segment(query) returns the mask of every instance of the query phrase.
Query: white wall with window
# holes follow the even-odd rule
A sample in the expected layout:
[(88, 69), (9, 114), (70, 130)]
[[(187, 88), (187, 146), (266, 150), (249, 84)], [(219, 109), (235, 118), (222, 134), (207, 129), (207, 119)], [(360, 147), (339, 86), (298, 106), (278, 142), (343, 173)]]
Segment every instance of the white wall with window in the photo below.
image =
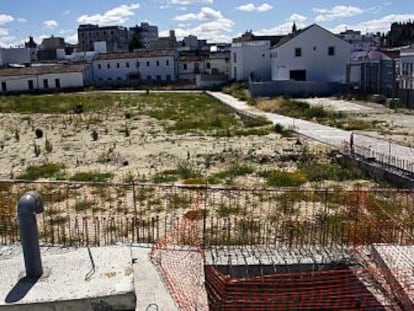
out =
[(67, 65), (63, 66), (43, 66), (40, 68), (33, 67), (21, 68), (8, 68), (0, 70), (0, 92), (14, 92), (37, 91), (43, 91), (63, 89), (74, 88), (81, 88), (85, 86), (85, 78), (88, 68), (82, 65)]
[(400, 83), (400, 88), (403, 89), (414, 89), (414, 47), (403, 49), (402, 49), (400, 53), (400, 75), (399, 79)]
[(238, 81), (247, 80), (251, 78), (256, 81), (265, 81), (270, 80), (271, 74), (270, 50), (270, 41), (251, 41), (247, 42), (234, 43), (231, 45), (230, 64), (230, 78)]
[(97, 56), (92, 62), (93, 70), (93, 79), (98, 82), (107, 81), (128, 81), (133, 80), (156, 81), (171, 81), (176, 80), (176, 72), (175, 55), (157, 55), (155, 56), (138, 54), (134, 52), (131, 53), (113, 54), (102, 54)]
[(346, 67), (350, 60), (352, 46), (347, 42), (339, 38), (327, 30), (315, 24), (299, 31), (286, 40), (273, 47), (270, 54), (271, 58), (271, 72), (272, 80), (298, 80), (303, 81), (346, 82)]

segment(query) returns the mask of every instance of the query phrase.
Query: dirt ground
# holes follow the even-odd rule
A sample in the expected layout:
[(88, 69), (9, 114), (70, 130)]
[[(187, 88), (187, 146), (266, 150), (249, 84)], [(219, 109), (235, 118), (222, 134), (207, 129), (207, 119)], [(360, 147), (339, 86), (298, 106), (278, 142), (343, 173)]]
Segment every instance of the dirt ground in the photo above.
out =
[[(95, 171), (114, 173), (113, 181), (123, 181), (131, 175), (146, 179), (166, 169), (175, 169), (180, 161), (187, 161), (206, 175), (220, 171), (232, 163), (248, 163), (261, 168), (284, 168), (288, 170), (292, 163), (279, 161), (281, 156), (288, 153), (299, 153), (305, 148), (314, 152), (323, 154), (327, 153), (327, 148), (311, 141), (303, 141), (303, 145), (297, 146), (297, 137), (283, 137), (277, 133), (261, 136), (216, 137), (205, 135), (188, 134), (180, 135), (166, 132), (160, 121), (146, 116), (139, 116), (128, 121), (129, 137), (124, 134), (125, 118), (123, 112), (108, 117), (92, 114), (71, 115), (57, 114), (52, 115), (44, 114), (29, 115), (19, 114), (0, 114), (0, 178), (15, 178), (29, 167), (49, 163), (64, 164), (66, 177), (72, 175), (76, 172), (88, 172)], [(35, 131), (39, 127), (44, 133), (43, 138), (36, 138)], [(100, 125), (94, 128), (88, 120), (99, 119)], [(95, 128), (100, 139), (93, 141), (91, 133)], [(40, 156), (35, 154), (35, 145), (41, 148)], [(46, 152), (46, 140), (51, 146), (52, 151)], [(241, 183), (249, 183), (249, 179), (245, 177)]]

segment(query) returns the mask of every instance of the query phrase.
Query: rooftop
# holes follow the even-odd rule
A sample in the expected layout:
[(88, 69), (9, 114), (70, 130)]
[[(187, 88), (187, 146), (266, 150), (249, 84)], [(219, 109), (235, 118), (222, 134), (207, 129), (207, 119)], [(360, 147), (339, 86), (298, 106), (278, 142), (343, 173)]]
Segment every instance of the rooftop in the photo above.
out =
[(158, 57), (175, 56), (175, 52), (176, 53), (174, 49), (141, 49), (131, 52), (111, 53), (101, 54), (97, 55), (95, 59), (96, 60), (103, 60), (124, 59), (131, 59), (135, 58), (152, 57)]
[(86, 69), (84, 64), (70, 64), (68, 65), (52, 65), (40, 66), (24, 67), (8, 68), (0, 69), (0, 76), (9, 76), (30, 75), (53, 74), (57, 74), (75, 72), (82, 72)]

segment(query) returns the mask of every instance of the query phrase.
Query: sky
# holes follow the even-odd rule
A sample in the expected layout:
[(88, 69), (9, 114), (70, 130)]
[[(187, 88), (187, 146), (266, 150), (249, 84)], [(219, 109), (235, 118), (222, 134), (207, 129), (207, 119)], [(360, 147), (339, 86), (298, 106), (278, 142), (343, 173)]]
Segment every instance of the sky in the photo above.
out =
[(77, 28), (80, 24), (117, 25), (129, 27), (145, 22), (158, 26), (160, 34), (165, 37), (170, 29), (174, 29), (178, 38), (191, 34), (195, 35), (210, 42), (231, 42), (231, 38), (238, 36), (248, 30), (258, 35), (285, 34), (290, 31), (293, 21), (300, 28), (316, 23), (335, 33), (350, 29), (359, 30), (363, 32), (387, 32), (392, 22), (414, 20), (414, 0), (345, 0), (341, 1), (319, 0), (294, 1), (290, 0), (173, 0), (46, 0), (0, 0), (0, 47), (20, 46), (31, 34), (37, 43), (41, 43), (41, 39), (52, 35), (64, 37), (67, 42), (77, 43)]

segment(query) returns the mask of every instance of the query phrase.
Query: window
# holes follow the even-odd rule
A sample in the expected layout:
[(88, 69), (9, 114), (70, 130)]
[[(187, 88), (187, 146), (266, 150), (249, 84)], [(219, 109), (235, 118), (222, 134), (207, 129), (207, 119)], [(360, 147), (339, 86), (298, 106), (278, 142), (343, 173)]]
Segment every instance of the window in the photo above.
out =
[(4, 92), (8, 91), (7, 90), (7, 86), (6, 82), (3, 81), (1, 84), (2, 90)]
[(166, 66), (169, 66), (169, 60), (166, 60)]
[(102, 66), (100, 65), (102, 64), (98, 64), (98, 69), (100, 70)]
[(43, 79), (43, 86), (46, 90), (49, 86), (48, 83), (48, 80), (47, 79)]
[(111, 81), (113, 79), (110, 77), (106, 80)]
[(118, 82), (119, 81), (123, 79), (120, 77), (117, 78)]
[(126, 62), (126, 68), (129, 68), (129, 62)]
[(160, 64), (158, 60), (156, 61), (156, 65), (158, 68)]
[(183, 70), (187, 70), (187, 64), (183, 64)]
[(300, 48), (295, 48), (295, 57), (301, 57), (302, 55), (302, 49)]
[(234, 52), (233, 55), (233, 62), (236, 63), (237, 61), (237, 53)]
[(335, 54), (335, 48), (334, 46), (330, 46), (329, 48), (328, 46), (328, 56), (334, 56)]
[(107, 65), (108, 70), (109, 69), (111, 68), (110, 63), (107, 64)]
[(60, 88), (61, 87), (60, 80), (61, 79), (57, 78), (55, 80), (55, 86), (56, 88)]
[(151, 76), (149, 74), (147, 77), (147, 80), (151, 80)]
[(160, 81), (161, 80), (161, 76), (159, 75), (156, 76), (157, 81)]
[(171, 81), (171, 75), (167, 74), (169, 75), (166, 75), (166, 79), (167, 81)]
[(211, 68), (211, 65), (208, 61), (206, 64), (206, 68), (209, 69)]
[(28, 80), (28, 86), (29, 90), (33, 90), (34, 88), (33, 80)]
[(140, 67), (140, 62), (138, 60), (137, 65), (137, 67)]
[(120, 68), (120, 64), (118, 62), (116, 65), (117, 68)]
[(150, 66), (150, 62), (148, 60), (146, 63), (147, 68), (148, 67)]

